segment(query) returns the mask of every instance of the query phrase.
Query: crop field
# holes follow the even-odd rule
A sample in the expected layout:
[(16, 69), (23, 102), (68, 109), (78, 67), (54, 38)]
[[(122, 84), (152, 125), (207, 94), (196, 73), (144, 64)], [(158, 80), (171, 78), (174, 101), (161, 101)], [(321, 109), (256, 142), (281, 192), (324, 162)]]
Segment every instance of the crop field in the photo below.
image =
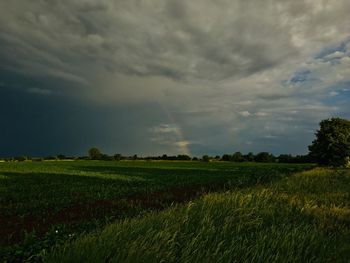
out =
[(350, 170), (317, 168), (312, 165), (215, 162), (139, 161), (52, 161), (48, 162), (22, 162), (0, 163), (0, 230), (1, 258), (10, 262), (32, 261), (59, 262), (350, 262)]

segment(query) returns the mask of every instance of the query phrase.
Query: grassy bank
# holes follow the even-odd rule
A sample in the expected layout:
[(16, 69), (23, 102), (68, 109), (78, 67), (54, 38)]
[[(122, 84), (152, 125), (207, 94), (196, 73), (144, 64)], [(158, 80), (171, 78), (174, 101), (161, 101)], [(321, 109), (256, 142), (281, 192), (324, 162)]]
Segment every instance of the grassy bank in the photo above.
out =
[(152, 213), (142, 218), (129, 219), (108, 226), (101, 232), (85, 235), (57, 249), (46, 257), (46, 262), (239, 262), (350, 262), (350, 170), (333, 170), (317, 168), (313, 170), (299, 173), (266, 186), (255, 186), (250, 188), (222, 193), (209, 194), (184, 206), (173, 207), (160, 213)]

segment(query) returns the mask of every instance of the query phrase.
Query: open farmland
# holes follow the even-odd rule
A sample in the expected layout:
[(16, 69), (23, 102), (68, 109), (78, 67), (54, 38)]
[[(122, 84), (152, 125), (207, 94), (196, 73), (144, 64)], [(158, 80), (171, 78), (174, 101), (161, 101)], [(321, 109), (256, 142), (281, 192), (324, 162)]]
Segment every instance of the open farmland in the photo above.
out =
[[(298, 165), (216, 162), (206, 163), (200, 162), (128, 161), (114, 162), (92, 161), (56, 161), (50, 162), (21, 162), (0, 164), (0, 231), (2, 256), (10, 261), (27, 259), (33, 261), (45, 259), (59, 262), (63, 259), (67, 261), (106, 261), (110, 258), (117, 262), (124, 261), (132, 262), (144, 255), (146, 260), (157, 262), (164, 260), (172, 262), (184, 261), (195, 262), (205, 255), (206, 247), (211, 255), (221, 255), (222, 260), (231, 260), (235, 256), (249, 259), (248, 255), (252, 249), (259, 259), (271, 259), (275, 250), (258, 252), (264, 249), (263, 243), (276, 241), (276, 251), (293, 239), (295, 243), (294, 252), (304, 259), (316, 250), (304, 251), (308, 241), (318, 250), (320, 243), (316, 240), (331, 241), (335, 244), (344, 244), (349, 224), (349, 173), (344, 170), (313, 170), (303, 173), (299, 172), (312, 169), (314, 165)], [(67, 244), (67, 248), (50, 253), (52, 247)], [(241, 247), (231, 247), (230, 242), (242, 241)], [(339, 250), (339, 256), (349, 252), (344, 246), (343, 251)], [(260, 243), (252, 244), (252, 240), (261, 238)], [(282, 259), (284, 255), (279, 253), (276, 259)], [(277, 236), (287, 239), (278, 241)], [(305, 237), (297, 236), (308, 232)], [(71, 241), (75, 242), (71, 251)], [(104, 230), (105, 225), (113, 223)], [(210, 250), (216, 248), (217, 254)], [(333, 254), (331, 258), (336, 258), (337, 254)]]

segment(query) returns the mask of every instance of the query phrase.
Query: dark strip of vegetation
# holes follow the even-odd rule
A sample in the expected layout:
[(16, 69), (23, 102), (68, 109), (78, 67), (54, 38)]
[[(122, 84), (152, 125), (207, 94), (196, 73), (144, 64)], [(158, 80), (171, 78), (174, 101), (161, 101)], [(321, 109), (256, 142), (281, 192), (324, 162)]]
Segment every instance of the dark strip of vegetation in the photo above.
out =
[(160, 156), (148, 156), (144, 157), (136, 155), (130, 156), (124, 156), (120, 154), (110, 155), (101, 153), (97, 155), (82, 156), (78, 157), (61, 155), (54, 156), (38, 157), (17, 156), (12, 158), (7, 158), (1, 160), (8, 162), (18, 161), (16, 162), (29, 161), (47, 161), (70, 160), (94, 160), (113, 161), (134, 160), (157, 161), (201, 161), (205, 162), (218, 161), (241, 162), (275, 163), (313, 163), (316, 161), (309, 155), (299, 155), (283, 154), (276, 156), (270, 153), (266, 152), (261, 152), (257, 154), (250, 152), (247, 154), (243, 154), (240, 152), (236, 152), (232, 154), (224, 154), (221, 156), (218, 155), (214, 156), (204, 155), (201, 157), (192, 157), (188, 155), (183, 154), (175, 155), (168, 155), (164, 154)]

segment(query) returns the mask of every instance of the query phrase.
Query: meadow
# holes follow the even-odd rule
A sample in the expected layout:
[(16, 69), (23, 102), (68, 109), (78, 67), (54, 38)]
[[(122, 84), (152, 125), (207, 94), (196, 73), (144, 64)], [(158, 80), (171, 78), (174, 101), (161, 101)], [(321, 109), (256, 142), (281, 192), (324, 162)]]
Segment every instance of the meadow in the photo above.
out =
[(53, 161), (49, 162), (17, 162), (0, 164), (0, 239), (2, 259), (9, 261), (82, 262), (273, 262), (350, 262), (350, 174), (348, 170), (317, 168), (312, 165), (215, 162), (139, 161), (122, 161), (118, 162), (98, 161)]

